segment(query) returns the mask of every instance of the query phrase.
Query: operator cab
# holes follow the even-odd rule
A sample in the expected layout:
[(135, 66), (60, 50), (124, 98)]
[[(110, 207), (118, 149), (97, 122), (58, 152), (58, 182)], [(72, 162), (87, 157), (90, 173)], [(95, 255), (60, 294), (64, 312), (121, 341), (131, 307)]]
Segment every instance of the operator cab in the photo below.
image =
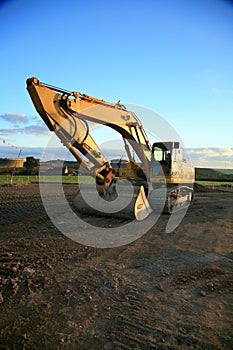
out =
[(152, 170), (152, 176), (171, 176), (172, 162), (172, 158), (173, 150), (175, 149), (179, 149), (179, 142), (155, 142), (152, 147), (152, 162), (151, 166)]

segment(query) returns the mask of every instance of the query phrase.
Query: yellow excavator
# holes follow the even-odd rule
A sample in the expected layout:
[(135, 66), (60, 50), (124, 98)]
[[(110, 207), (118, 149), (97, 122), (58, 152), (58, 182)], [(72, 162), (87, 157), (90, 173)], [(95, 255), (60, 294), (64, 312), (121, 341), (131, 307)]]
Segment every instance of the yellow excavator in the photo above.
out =
[[(54, 131), (61, 141), (69, 150), (76, 159), (95, 179), (95, 185), (83, 185), (83, 191), (79, 190), (75, 199), (75, 206), (78, 211), (93, 214), (117, 216), (142, 220), (162, 206), (162, 211), (170, 214), (189, 205), (193, 198), (194, 169), (187, 163), (183, 156), (183, 151), (179, 141), (156, 142), (151, 146), (144, 129), (134, 112), (127, 110), (125, 106), (119, 103), (111, 103), (77, 92), (72, 92), (40, 82), (35, 76), (26, 80), (28, 92), (37, 111), (50, 131)], [(102, 124), (115, 130), (121, 135), (128, 160), (123, 177), (116, 177), (116, 171), (98, 146), (91, 134), (90, 123)], [(129, 196), (130, 198), (126, 206), (122, 206), (120, 199)], [(128, 186), (124, 186), (125, 180), (131, 184), (130, 191), (127, 190)], [(113, 210), (109, 210), (110, 204), (113, 206)], [(99, 208), (97, 203), (102, 203)], [(137, 158), (135, 163), (135, 153)]]

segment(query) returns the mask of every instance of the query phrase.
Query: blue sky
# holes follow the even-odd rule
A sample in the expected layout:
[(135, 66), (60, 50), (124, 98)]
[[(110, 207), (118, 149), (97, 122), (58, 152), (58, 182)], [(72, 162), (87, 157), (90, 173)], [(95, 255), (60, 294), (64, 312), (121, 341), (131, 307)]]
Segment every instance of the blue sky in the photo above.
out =
[(9, 0), (0, 2), (0, 38), (1, 42), (0, 89), (1, 93), (0, 116), (0, 140), (6, 140), (8, 144), (24, 147), (45, 147), (49, 137), (46, 129), (37, 114), (26, 90), (26, 78), (36, 75), (41, 81), (70, 90), (76, 90), (112, 102), (130, 103), (151, 109), (164, 117), (178, 132), (187, 148), (198, 151), (196, 155), (212, 157), (218, 153), (219, 162), (212, 163), (220, 166), (221, 160), (233, 168), (233, 121), (233, 6), (230, 1), (218, 0), (157, 0), (81, 1)]

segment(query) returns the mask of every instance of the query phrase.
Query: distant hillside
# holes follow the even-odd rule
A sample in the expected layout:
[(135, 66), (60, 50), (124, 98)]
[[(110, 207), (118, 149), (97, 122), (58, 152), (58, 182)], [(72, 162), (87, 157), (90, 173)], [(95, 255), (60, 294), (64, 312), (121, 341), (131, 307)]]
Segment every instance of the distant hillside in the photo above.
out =
[(196, 180), (207, 181), (233, 181), (233, 169), (221, 169), (201, 168), (195, 168), (195, 176)]

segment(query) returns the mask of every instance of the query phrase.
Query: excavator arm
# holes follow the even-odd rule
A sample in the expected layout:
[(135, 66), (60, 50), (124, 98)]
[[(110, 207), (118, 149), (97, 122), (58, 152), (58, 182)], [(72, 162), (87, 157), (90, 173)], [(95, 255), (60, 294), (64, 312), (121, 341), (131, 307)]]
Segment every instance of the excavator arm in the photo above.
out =
[[(118, 103), (109, 103), (78, 92), (72, 92), (42, 83), (36, 77), (27, 79), (27, 89), (37, 111), (48, 127), (50, 131), (54, 131), (63, 143), (80, 163), (86, 167), (90, 172), (95, 173), (99, 192), (106, 191), (114, 182), (115, 172), (111, 165), (102, 152), (91, 135), (87, 121), (105, 125), (115, 130), (122, 135), (129, 160), (132, 160), (129, 144), (131, 146), (139, 158), (145, 173), (149, 173), (150, 155), (150, 146), (144, 130), (140, 122), (134, 113), (128, 110), (122, 105)], [(90, 161), (85, 162), (84, 156)]]

